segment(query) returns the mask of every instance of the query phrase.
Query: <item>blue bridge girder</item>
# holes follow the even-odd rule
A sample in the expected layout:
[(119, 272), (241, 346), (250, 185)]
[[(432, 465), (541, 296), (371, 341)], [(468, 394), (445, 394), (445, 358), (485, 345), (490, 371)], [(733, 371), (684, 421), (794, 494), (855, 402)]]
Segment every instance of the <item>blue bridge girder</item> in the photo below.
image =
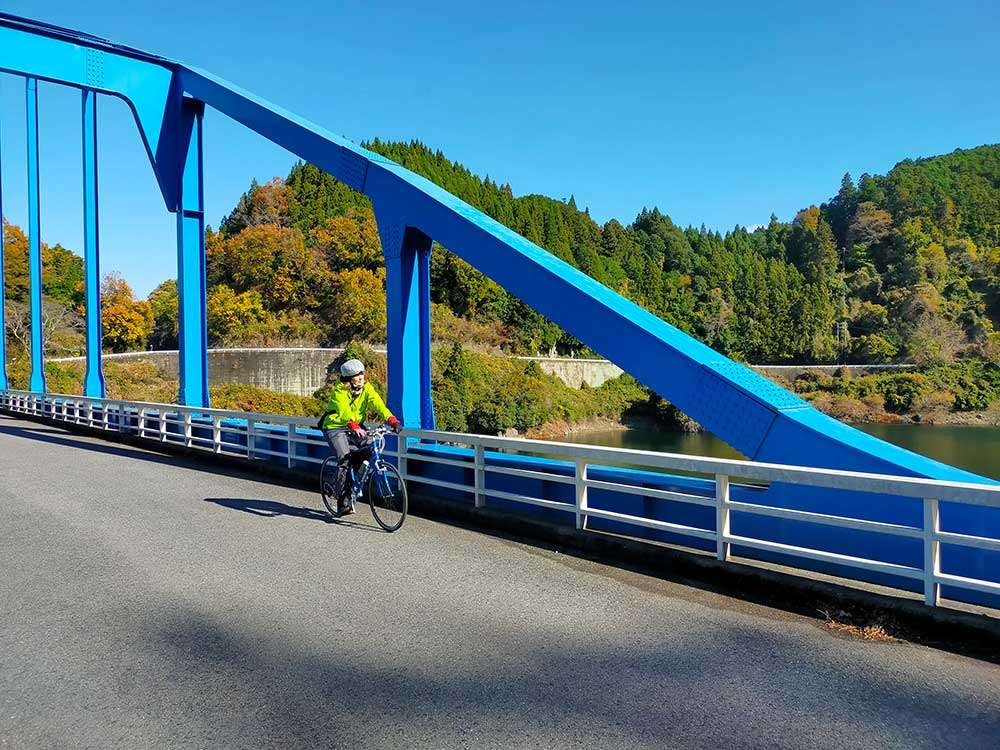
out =
[[(387, 269), (389, 405), (407, 425), (434, 428), (430, 381), (429, 264), (432, 241), (441, 244), (665, 398), (749, 458), (762, 461), (960, 481), (991, 481), (881, 441), (824, 415), (798, 397), (708, 347), (591, 278), (426, 179), (389, 160), (207, 72), (82, 33), (0, 13), (0, 71), (120, 97), (131, 106), (168, 210), (177, 213), (181, 336), (180, 404), (208, 405), (205, 323), (204, 223), (201, 156), (201, 107), (209, 106), (318, 167), (371, 199), (379, 228)], [(100, 302), (88, 291), (87, 304)]]

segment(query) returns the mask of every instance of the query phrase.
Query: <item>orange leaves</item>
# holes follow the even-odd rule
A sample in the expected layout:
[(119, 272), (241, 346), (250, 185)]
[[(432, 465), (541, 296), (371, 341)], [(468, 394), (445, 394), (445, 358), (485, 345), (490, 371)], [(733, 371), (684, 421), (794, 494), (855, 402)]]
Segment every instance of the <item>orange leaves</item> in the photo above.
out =
[(383, 264), (381, 245), (376, 222), (373, 213), (369, 210), (349, 210), (346, 214), (329, 219), (309, 233), (316, 248), (324, 254), (331, 269), (337, 271), (355, 268), (363, 268), (374, 270)]
[(119, 274), (107, 274), (102, 283), (102, 327), (104, 348), (114, 352), (138, 350), (144, 349), (153, 328), (153, 315), (149, 302), (136, 300), (131, 288)]

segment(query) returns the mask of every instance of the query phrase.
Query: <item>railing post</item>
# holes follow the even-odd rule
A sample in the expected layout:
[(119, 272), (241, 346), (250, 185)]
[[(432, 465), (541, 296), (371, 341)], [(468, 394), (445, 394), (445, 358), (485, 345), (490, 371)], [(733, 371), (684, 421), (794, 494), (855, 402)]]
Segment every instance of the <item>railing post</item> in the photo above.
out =
[(940, 585), (937, 581), (937, 577), (940, 573), (940, 543), (937, 535), (940, 530), (939, 503), (938, 499), (923, 498), (924, 520), (923, 526), (924, 560), (923, 567), (925, 604), (929, 606), (938, 606), (940, 599)]
[(213, 415), (213, 424), (212, 428), (213, 442), (213, 453), (221, 453), (221, 416), (217, 415)]
[(587, 483), (587, 464), (585, 460), (578, 458), (575, 463), (575, 495), (576, 517), (576, 528), (581, 530), (586, 528), (586, 516), (588, 491)]
[(476, 508), (481, 508), (485, 506), (485, 470), (484, 449), (482, 444), (475, 444), (474, 469), (475, 505)]
[(398, 470), (405, 481), (408, 474), (408, 463), (407, 456), (408, 438), (401, 435), (397, 435), (397, 448)]
[(161, 443), (165, 443), (167, 440), (167, 423), (166, 412), (161, 408), (158, 412), (158, 425), (159, 439)]
[(186, 410), (183, 413), (184, 417), (183, 421), (184, 437), (184, 441), (185, 447), (190, 447), (192, 443), (192, 413)]
[(730, 496), (729, 479), (728, 475), (716, 474), (716, 526), (717, 558), (721, 561), (728, 561), (730, 557), (731, 545), (725, 539), (730, 535)]
[(255, 425), (253, 420), (247, 417), (247, 459), (255, 459)]
[(295, 461), (295, 449), (296, 427), (294, 424), (289, 424), (287, 432), (287, 467), (290, 469), (294, 467)]

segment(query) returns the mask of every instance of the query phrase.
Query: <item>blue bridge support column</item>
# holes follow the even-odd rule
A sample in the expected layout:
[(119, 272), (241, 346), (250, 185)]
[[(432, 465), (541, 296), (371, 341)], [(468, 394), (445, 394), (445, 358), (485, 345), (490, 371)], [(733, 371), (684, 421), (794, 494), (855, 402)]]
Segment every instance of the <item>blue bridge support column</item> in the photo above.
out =
[(421, 429), (436, 429), (436, 422), (432, 396), (431, 371), (431, 346), (430, 263), (433, 244), (430, 240), (419, 245), (417, 251), (419, 308), (420, 356), (421, 410)]
[(44, 366), (44, 353), (42, 309), (42, 271), (40, 227), (39, 166), (38, 110), (37, 80), (29, 76), (26, 80), (26, 122), (27, 144), (28, 201), (29, 269), (29, 284), (31, 335), (31, 365), (29, 389), (34, 392), (46, 392), (46, 385)]
[(84, 396), (104, 398), (106, 394), (101, 355), (102, 347), (99, 248), (97, 145), (97, 95), (95, 91), (85, 89), (82, 93), (84, 244), (86, 339), (86, 368), (84, 382)]
[[(4, 251), (3, 210), (2, 166), (3, 162), (2, 145), (0, 143), (0, 390), (7, 390), (9, 386), (6, 363), (6, 334), (5, 311), (5, 284)], [(0, 132), (2, 132), (2, 122), (0, 122)]]
[(201, 101), (185, 98), (182, 103), (181, 120), (181, 155), (184, 160), (180, 194), (180, 203), (177, 209), (179, 349), (179, 391), (178, 402), (183, 405), (208, 407), (210, 403), (207, 358), (207, 335), (204, 196), (203, 189), (202, 128), (204, 105)]
[(387, 341), (388, 375), (388, 407), (408, 427), (432, 428), (434, 421), (430, 379), (430, 360), (429, 295), (429, 260), (432, 242), (430, 238), (415, 228), (407, 226), (387, 211), (379, 212), (376, 205), (376, 213), (386, 266)]

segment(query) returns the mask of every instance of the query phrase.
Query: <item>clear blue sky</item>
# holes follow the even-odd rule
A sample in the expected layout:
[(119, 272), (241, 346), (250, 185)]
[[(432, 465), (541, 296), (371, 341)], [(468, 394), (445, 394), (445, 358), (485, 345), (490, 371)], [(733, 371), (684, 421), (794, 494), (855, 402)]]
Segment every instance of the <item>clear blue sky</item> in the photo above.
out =
[[(100, 0), (96, 3), (5, 1), (4, 11), (68, 26), (203, 67), (351, 139), (420, 139), (474, 170), (512, 184), (515, 194), (540, 193), (564, 199), (571, 194), (600, 222), (614, 217), (628, 224), (643, 206), (658, 206), (680, 223), (718, 228), (765, 223), (773, 210), (782, 219), (835, 193), (844, 171), (883, 173), (901, 159), (1000, 141), (1000, 6), (994, 2), (688, 3), (644, 2), (399, 2), (171, 2)], [(142, 295), (175, 273), (174, 218), (165, 211), (129, 113), (120, 100), (100, 99), (103, 269), (121, 271)], [(46, 84), (41, 93), (44, 240), (81, 250), (79, 93)], [(216, 226), (250, 182), (288, 173), (293, 156), (212, 112), (206, 119), (206, 193), (209, 222)], [(21, 79), (0, 75), (5, 215), (24, 224), (24, 94)]]

